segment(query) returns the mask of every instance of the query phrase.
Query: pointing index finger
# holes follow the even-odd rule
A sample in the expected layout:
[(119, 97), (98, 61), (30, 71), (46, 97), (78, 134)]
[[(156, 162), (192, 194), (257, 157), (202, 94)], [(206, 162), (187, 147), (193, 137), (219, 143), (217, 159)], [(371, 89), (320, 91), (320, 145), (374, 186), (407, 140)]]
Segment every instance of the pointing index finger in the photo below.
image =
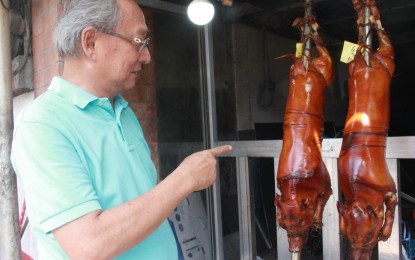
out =
[(215, 157), (229, 152), (232, 150), (232, 146), (228, 145), (224, 145), (222, 146), (221, 146), (210, 149), (211, 152)]

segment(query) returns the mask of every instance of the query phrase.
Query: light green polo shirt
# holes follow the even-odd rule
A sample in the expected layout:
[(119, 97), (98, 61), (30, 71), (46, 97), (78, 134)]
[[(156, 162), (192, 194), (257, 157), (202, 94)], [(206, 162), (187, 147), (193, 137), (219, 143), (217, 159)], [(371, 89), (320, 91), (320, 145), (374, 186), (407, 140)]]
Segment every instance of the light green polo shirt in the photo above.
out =
[[(39, 259), (49, 259), (53, 260), (68, 259), (54, 237), (51, 231), (88, 213), (98, 209), (106, 210), (128, 201), (146, 192), (156, 185), (156, 170), (152, 161), (150, 151), (144, 138), (143, 133), (134, 113), (122, 97), (118, 95), (114, 100), (114, 110), (107, 98), (98, 98), (61, 78), (55, 77), (47, 91), (26, 108), (20, 115), (15, 127), (11, 158), (14, 169), (22, 183), (26, 194), (27, 211), (32, 229), (37, 239)], [(132, 249), (116, 259), (147, 259), (152, 260), (177, 259), (177, 247), (174, 235), (166, 220), (152, 235)], [(138, 224), (141, 219), (136, 219)]]

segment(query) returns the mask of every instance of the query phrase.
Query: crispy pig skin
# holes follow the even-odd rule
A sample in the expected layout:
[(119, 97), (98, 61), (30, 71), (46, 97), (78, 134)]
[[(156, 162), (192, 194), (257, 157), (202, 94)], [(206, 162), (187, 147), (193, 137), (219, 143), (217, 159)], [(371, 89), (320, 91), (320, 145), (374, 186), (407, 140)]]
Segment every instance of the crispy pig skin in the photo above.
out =
[(349, 107), (345, 125), (343, 141), (339, 159), (339, 167), (338, 171), (341, 190), (345, 199), (344, 203), (336, 203), (340, 214), (340, 233), (349, 240), (351, 251), (351, 259), (356, 260), (370, 259), (374, 247), (379, 240), (386, 240), (391, 234), (394, 217), (395, 208), (397, 201), (395, 184), (389, 172), (385, 158), (385, 153), (390, 114), (390, 83), (394, 68), (394, 54), (392, 45), (386, 33), (378, 26), (377, 33), (379, 40), (379, 49), (375, 52), (369, 52), (369, 67), (360, 51), (349, 65)]
[(319, 56), (310, 61), (307, 70), (301, 59), (289, 54), (282, 57), (290, 57), (295, 61), (290, 70), (290, 88), (285, 110), (284, 124), (283, 145), (279, 161), (277, 176), (277, 184), (281, 194), (277, 195), (275, 201), (277, 208), (277, 220), (279, 225), (287, 231), (290, 252), (300, 252), (303, 245), (307, 240), (308, 233), (311, 228), (322, 228), (322, 216), (325, 204), (332, 193), (330, 177), (321, 156), (321, 147), (324, 124), (324, 95), (326, 89), (333, 79), (332, 60), (316, 32), (313, 37)]

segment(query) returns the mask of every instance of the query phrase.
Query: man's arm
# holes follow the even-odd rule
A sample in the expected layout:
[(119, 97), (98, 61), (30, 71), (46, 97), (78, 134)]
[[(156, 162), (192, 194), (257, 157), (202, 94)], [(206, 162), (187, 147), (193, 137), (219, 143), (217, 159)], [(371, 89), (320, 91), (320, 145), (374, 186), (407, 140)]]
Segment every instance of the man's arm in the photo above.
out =
[(105, 211), (97, 210), (51, 231), (70, 259), (110, 259), (130, 249), (139, 243), (157, 229), (160, 224), (164, 221), (180, 202), (192, 192), (204, 189), (213, 184), (216, 179), (216, 156), (231, 151), (231, 146), (222, 146), (190, 155), (167, 177), (155, 187), (144, 194), (114, 208)]

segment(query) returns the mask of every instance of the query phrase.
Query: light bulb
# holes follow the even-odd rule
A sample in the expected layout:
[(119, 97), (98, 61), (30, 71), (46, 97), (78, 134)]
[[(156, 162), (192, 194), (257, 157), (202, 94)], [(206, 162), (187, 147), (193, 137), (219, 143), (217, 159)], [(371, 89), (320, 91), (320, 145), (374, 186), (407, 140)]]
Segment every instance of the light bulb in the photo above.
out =
[(215, 12), (214, 7), (210, 1), (206, 0), (193, 0), (190, 4), (187, 9), (187, 13), (190, 20), (194, 23), (198, 25), (204, 25), (208, 23), (212, 20), (213, 17)]

